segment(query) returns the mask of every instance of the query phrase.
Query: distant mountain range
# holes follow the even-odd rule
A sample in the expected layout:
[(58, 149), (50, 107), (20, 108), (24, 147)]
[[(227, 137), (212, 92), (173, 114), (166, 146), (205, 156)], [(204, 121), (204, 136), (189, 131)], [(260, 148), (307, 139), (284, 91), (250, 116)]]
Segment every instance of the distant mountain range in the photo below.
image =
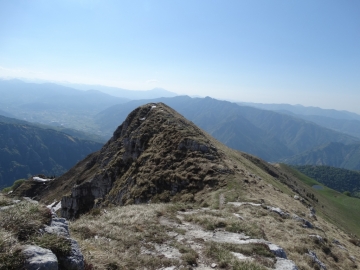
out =
[(81, 90), (97, 90), (110, 95), (117, 97), (126, 98), (130, 100), (150, 99), (164, 97), (174, 97), (179, 95), (175, 93), (161, 88), (156, 88), (149, 90), (130, 90), (114, 87), (95, 85), (74, 84), (70, 83), (61, 83), (62, 85), (70, 87)]
[(123, 103), (128, 101), (128, 99), (114, 97), (95, 90), (89, 91), (83, 91), (49, 83), (40, 84), (28, 83), (18, 80), (0, 80), (0, 109), (9, 115), (16, 118), (32, 122), (81, 130), (86, 132), (93, 133), (101, 136), (101, 131), (98, 131), (92, 122), (92, 117), (97, 113), (113, 105)]
[[(288, 162), (292, 164), (320, 164), (355, 169), (360, 166), (357, 151), (360, 140), (360, 115), (345, 111), (328, 110), (312, 107), (305, 107), (300, 105), (243, 103), (239, 104), (208, 98), (191, 98), (187, 96), (180, 96), (172, 97), (177, 94), (161, 89), (155, 89), (148, 91), (131, 91), (117, 88), (86, 85), (72, 85), (84, 90), (76, 89), (50, 83), (39, 84), (23, 82), (19, 80), (0, 81), (0, 93), (2, 97), (0, 101), (0, 114), (37, 123), (37, 127), (47, 128), (50, 124), (52, 128), (78, 138), (102, 143), (111, 137), (116, 128), (134, 108), (149, 102), (163, 102), (176, 110), (214, 137), (228, 146), (260, 157), (270, 162)], [(124, 97), (116, 97), (106, 94), (100, 91), (113, 92)], [(130, 102), (128, 98), (138, 99)], [(171, 96), (165, 97), (153, 98), (159, 96)]]
[(300, 154), (283, 160), (284, 163), (295, 165), (324, 165), (347, 169), (352, 170), (360, 170), (360, 143), (346, 145), (342, 143), (333, 142), (317, 148), (306, 151)]
[(43, 129), (25, 122), (14, 119), (6, 119), (6, 117), (0, 117), (0, 188), (10, 185), (17, 179), (21, 178), (25, 178), (30, 175), (42, 173), (48, 175), (60, 175), (89, 154), (101, 148), (102, 144), (90, 141), (80, 140), (67, 134), (50, 129)]
[(14, 116), (9, 113), (2, 110), (0, 110), (0, 115), (8, 117), (12, 117)]
[(360, 138), (360, 115), (351, 112), (317, 108), (318, 107), (307, 107), (299, 105), (279, 104), (270, 104), (248, 103), (237, 103), (241, 105), (249, 106), (266, 110), (269, 110), (281, 113), (286, 114), (312, 122), (324, 127), (340, 132), (353, 136)]
[(163, 102), (173, 108), (220, 141), (232, 148), (256, 155), (268, 161), (277, 161), (332, 142), (340, 142), (346, 144), (350, 144), (359, 141), (357, 138), (327, 129), (313, 123), (284, 114), (254, 108), (246, 106), (240, 106), (234, 103), (208, 98), (192, 98), (185, 96), (170, 98), (163, 98), (151, 100), (132, 101), (125, 104), (112, 106), (96, 115), (95, 122), (106, 134), (115, 130), (119, 122), (123, 121), (128, 113), (138, 106), (150, 102)]
[(352, 112), (346, 111), (342, 111), (331, 109), (324, 109), (317, 107), (313, 107), (309, 106), (309, 107), (301, 105), (279, 104), (266, 104), (258, 103), (240, 102), (237, 104), (242, 105), (249, 106), (266, 110), (277, 111), (286, 113), (290, 113), (298, 115), (312, 116), (312, 115), (328, 117), (336, 119), (356, 120), (360, 120), (360, 115)]
[(340, 132), (353, 136), (360, 138), (360, 122), (359, 120), (339, 119), (332, 118), (324, 116), (314, 115), (308, 115), (310, 116), (302, 115), (296, 115), (296, 116), (305, 120), (310, 121), (324, 127)]

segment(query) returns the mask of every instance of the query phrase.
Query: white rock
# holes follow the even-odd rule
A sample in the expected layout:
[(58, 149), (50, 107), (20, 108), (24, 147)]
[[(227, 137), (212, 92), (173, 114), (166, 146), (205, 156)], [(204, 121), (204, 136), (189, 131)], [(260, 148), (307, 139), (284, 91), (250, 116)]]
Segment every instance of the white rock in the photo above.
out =
[(228, 204), (231, 204), (235, 206), (249, 205), (256, 206), (261, 206), (261, 204), (249, 202), (228, 202)]
[(231, 252), (237, 259), (242, 261), (247, 260), (252, 261), (253, 259), (253, 258), (246, 256), (240, 253), (235, 252)]
[(267, 206), (267, 209), (278, 214), (283, 217), (286, 217), (291, 216), (289, 214), (280, 209), (281, 208), (275, 207)]
[(37, 177), (33, 177), (33, 180), (39, 182), (47, 182), (52, 180), (54, 179), (48, 179)]
[(319, 240), (319, 242), (323, 242), (323, 238), (321, 236), (317, 235), (313, 234), (315, 235), (309, 235), (309, 237), (315, 238)]
[(280, 258), (287, 259), (287, 256), (285, 252), (281, 247), (271, 243), (268, 243), (268, 246), (271, 251), (275, 256)]
[(37, 246), (30, 245), (26, 245), (22, 252), (22, 253), (26, 259), (25, 260), (26, 269), (29, 270), (58, 270), (58, 262), (57, 258), (53, 252), (51, 250), (42, 248)]
[(236, 213), (234, 213), (234, 217), (235, 216), (240, 219), (243, 220), (245, 219), (240, 215)]
[(277, 258), (277, 260), (275, 266), (275, 270), (298, 270), (298, 268), (293, 261), (286, 259), (281, 258)]

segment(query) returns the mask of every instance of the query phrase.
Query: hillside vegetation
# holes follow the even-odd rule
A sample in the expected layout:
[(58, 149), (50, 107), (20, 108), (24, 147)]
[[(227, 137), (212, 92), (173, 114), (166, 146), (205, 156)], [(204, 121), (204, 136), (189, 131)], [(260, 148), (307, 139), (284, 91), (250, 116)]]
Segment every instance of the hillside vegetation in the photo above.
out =
[(341, 168), (344, 168), (350, 170), (360, 170), (360, 143), (346, 145), (341, 143), (332, 142), (323, 146), (310, 150), (290, 158), (284, 159), (283, 162), (288, 164), (297, 165), (323, 165)]
[[(360, 217), (359, 213), (360, 205), (360, 199), (350, 197), (344, 194), (329, 188), (323, 185), (319, 182), (284, 164), (280, 164), (281, 168), (304, 183), (308, 187), (305, 187), (306, 193), (314, 202), (316, 201), (317, 209), (320, 215), (344, 230), (350, 232), (360, 235)], [(317, 186), (317, 189), (312, 187)]]
[(293, 166), (293, 167), (309, 177), (312, 178), (328, 187), (341, 192), (349, 192), (353, 196), (359, 196), (360, 188), (360, 171), (355, 171), (344, 169), (327, 166), (322, 166), (304, 165), (302, 166)]
[(90, 141), (83, 141), (66, 134), (53, 130), (40, 128), (29, 125), (13, 124), (0, 122), (0, 187), (11, 186), (14, 181), (21, 178), (28, 178), (29, 176), (41, 173), (47, 175), (61, 175), (89, 154), (99, 149), (103, 144)]

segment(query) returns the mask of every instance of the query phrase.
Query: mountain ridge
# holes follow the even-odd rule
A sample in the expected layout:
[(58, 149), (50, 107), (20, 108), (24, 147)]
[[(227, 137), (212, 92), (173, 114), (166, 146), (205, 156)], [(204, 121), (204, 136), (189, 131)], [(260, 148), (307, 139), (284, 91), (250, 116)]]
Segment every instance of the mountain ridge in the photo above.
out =
[(241, 106), (225, 101), (219, 101), (208, 97), (203, 99), (184, 96), (179, 97), (158, 99), (145, 101), (132, 101), (120, 106), (115, 105), (99, 113), (95, 118), (95, 122), (99, 124), (102, 130), (108, 132), (115, 129), (118, 121), (122, 121), (131, 110), (144, 103), (149, 102), (164, 102), (178, 111), (201, 128), (221, 141), (236, 149), (256, 155), (269, 161), (277, 161), (300, 153), (313, 147), (318, 146), (334, 141), (338, 141), (346, 143), (352, 143), (360, 140), (357, 138), (327, 129), (306, 121), (283, 114)]

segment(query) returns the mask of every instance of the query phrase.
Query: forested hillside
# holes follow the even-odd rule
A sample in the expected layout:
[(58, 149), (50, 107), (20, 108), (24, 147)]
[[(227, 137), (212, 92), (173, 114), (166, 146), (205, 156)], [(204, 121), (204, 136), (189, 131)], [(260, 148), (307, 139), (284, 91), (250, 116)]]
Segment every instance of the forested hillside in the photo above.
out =
[(344, 192), (348, 191), (353, 196), (360, 197), (360, 171), (355, 171), (344, 169), (327, 166), (318, 166), (306, 165), (304, 166), (292, 166), (304, 174), (329, 187), (340, 192)]
[(295, 165), (324, 165), (352, 170), (360, 170), (360, 143), (347, 145), (340, 143), (333, 142), (323, 146), (305, 152), (299, 155), (283, 160), (285, 163)]
[(0, 122), (0, 187), (10, 186), (17, 179), (27, 177), (34, 174), (59, 175), (66, 171), (89, 154), (101, 148), (102, 144), (90, 141), (83, 141), (64, 133), (49, 129), (45, 129), (25, 124), (15, 124)]

